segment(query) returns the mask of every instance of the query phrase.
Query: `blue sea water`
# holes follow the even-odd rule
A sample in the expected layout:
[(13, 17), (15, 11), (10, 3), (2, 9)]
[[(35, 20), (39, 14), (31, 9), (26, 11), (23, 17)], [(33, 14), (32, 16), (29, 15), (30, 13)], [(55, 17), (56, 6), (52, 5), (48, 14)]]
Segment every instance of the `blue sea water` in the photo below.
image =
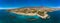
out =
[[(36, 16), (32, 17), (31, 15), (31, 17), (27, 16), (21, 16), (14, 13), (10, 13), (5, 10), (0, 10), (0, 23), (60, 23), (60, 10), (52, 12), (48, 12), (48, 14), (52, 17), (50, 18), (45, 20), (40, 18), (41, 17)], [(54, 7), (58, 8), (60, 5), (60, 0), (0, 0), (0, 8), (4, 8), (2, 9), (7, 8), (13, 8), (17, 7), (30, 6), (43, 6), (41, 5), (49, 7)], [(35, 19), (37, 20), (30, 21), (27, 19)]]
[[(20, 16), (22, 15), (18, 15), (14, 13), (10, 13), (5, 10), (0, 10), (0, 23), (60, 23), (60, 10), (52, 12), (48, 12), (48, 14), (52, 17), (48, 19), (41, 19), (40, 17), (36, 16), (30, 16), (32, 17), (28, 16), (22, 16), (24, 15)], [(30, 22), (30, 19), (37, 19), (35, 20), (31, 20)]]

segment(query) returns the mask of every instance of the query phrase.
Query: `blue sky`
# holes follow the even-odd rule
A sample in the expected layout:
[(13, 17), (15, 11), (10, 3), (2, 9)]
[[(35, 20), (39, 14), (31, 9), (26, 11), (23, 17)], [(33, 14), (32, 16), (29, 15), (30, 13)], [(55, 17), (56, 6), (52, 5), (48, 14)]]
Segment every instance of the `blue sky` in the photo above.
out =
[(41, 6), (44, 5), (42, 6), (53, 7), (60, 7), (60, 0), (0, 0), (0, 8), (12, 8), (19, 7), (30, 6)]

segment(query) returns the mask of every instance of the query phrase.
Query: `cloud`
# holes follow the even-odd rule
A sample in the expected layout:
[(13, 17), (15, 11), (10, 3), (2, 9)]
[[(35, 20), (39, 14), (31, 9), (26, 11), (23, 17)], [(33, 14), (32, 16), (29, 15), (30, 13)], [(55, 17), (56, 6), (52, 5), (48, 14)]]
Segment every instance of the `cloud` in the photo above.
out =
[[(19, 7), (14, 7), (4, 8), (0, 7), (0, 9), (12, 9), (21, 8)], [(48, 7), (51, 8), (60, 8), (60, 6), (56, 6), (58, 7)]]
[(15, 9), (13, 8), (0, 8), (1, 9)]
[(60, 8), (60, 6), (56, 6), (58, 7), (49, 7), (52, 8)]
[(15, 9), (19, 7), (15, 7), (5, 8), (0, 7), (0, 9)]

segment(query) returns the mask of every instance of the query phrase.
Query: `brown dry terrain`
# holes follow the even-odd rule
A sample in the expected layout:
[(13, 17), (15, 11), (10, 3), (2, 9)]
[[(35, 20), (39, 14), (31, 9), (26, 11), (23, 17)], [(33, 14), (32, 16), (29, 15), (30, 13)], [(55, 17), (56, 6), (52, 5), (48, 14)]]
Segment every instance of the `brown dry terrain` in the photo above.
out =
[(16, 9), (11, 9), (7, 11), (12, 12), (13, 12), (13, 13), (25, 15), (32, 16), (36, 15), (42, 17), (40, 18), (44, 18), (48, 17), (48, 16), (47, 12), (51, 12), (57, 9), (45, 8), (18, 8)]

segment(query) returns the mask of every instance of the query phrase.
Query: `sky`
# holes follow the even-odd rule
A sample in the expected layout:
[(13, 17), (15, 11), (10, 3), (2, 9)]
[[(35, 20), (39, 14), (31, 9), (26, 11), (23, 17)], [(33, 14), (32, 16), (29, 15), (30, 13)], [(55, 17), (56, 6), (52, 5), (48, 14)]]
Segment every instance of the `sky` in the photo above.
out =
[(0, 8), (15, 8), (27, 6), (42, 6), (51, 7), (55, 7), (56, 9), (56, 7), (60, 8), (60, 0), (0, 0)]

